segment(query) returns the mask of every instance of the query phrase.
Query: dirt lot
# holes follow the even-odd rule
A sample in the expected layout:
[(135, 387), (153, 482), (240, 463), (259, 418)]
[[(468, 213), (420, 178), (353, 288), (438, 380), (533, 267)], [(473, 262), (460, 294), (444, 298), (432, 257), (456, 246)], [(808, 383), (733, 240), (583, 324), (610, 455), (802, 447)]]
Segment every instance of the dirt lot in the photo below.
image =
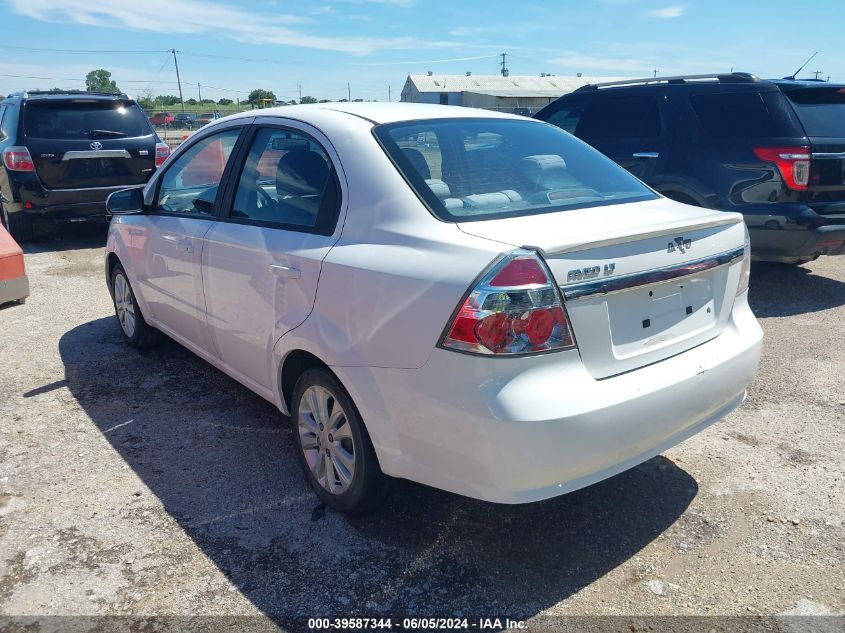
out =
[(845, 612), (845, 335), (845, 258), (825, 258), (799, 269), (754, 267), (751, 300), (767, 334), (763, 362), (746, 404), (723, 421), (665, 454), (610, 480), (555, 500), (526, 506), (493, 506), (400, 481), (375, 515), (351, 521), (320, 508), (298, 468), (287, 423), (272, 406), (172, 342), (139, 354), (123, 344), (103, 280), (101, 238), (82, 241), (30, 246), (27, 259), (33, 294), (26, 305), (0, 309), (0, 613), (8, 615), (258, 615), (268, 627), (303, 629), (309, 616), (378, 615), (506, 616), (539, 620), (561, 614), (683, 615), (820, 614)]

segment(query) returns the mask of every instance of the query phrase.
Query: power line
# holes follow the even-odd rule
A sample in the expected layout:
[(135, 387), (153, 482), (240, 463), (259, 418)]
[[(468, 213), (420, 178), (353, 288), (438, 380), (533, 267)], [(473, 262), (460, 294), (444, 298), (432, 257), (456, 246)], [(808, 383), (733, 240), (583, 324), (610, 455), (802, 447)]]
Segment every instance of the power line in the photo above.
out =
[(29, 52), (42, 52), (78, 54), (151, 54), (168, 53), (169, 49), (155, 50), (120, 50), (66, 49), (42, 48), (25, 47), (2, 44), (0, 44), (0, 48), (5, 49), (26, 51)]

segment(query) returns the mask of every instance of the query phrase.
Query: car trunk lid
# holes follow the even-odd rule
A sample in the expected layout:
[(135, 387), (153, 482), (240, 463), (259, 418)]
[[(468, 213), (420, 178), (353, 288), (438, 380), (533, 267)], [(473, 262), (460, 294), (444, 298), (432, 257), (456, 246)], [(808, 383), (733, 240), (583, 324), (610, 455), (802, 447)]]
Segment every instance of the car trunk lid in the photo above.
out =
[(134, 104), (117, 100), (76, 99), (68, 100), (39, 99), (28, 101), (25, 107), (23, 127), (27, 145), (38, 177), (48, 189), (73, 189), (126, 186), (145, 183), (154, 169), (156, 138), (142, 111)]
[(517, 247), (537, 248), (543, 256), (562, 291), (572, 328), (586, 369), (597, 379), (619, 374), (675, 355), (718, 336), (728, 322), (739, 279), (739, 262), (743, 254), (744, 233), (741, 216), (692, 207), (664, 199), (654, 201), (568, 211), (559, 213), (459, 224), (463, 231)]

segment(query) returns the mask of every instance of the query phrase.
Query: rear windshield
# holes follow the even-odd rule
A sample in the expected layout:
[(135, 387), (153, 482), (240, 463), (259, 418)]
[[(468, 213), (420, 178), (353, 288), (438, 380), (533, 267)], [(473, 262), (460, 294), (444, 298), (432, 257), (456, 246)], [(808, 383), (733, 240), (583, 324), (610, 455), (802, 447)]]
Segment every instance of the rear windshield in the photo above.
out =
[(593, 148), (556, 127), (539, 121), (481, 118), (477, 119), (437, 119), (380, 125), (375, 128), (375, 135), (405, 178), (436, 216), (447, 221), (460, 222), (549, 213), (571, 209), (653, 199), (658, 197), (641, 182)]
[(716, 138), (755, 138), (796, 136), (796, 125), (789, 115), (789, 109), (779, 92), (769, 92), (745, 91), (747, 92), (701, 94), (693, 96), (691, 100), (692, 106), (705, 132), (710, 136)]
[(808, 136), (825, 137), (845, 137), (845, 88), (841, 87), (822, 87), (804, 88), (784, 91), (792, 104)]
[(27, 102), (24, 111), (24, 135), (31, 138), (66, 139), (83, 139), (137, 137), (151, 135), (152, 131), (146, 117), (141, 109), (133, 103), (106, 101), (61, 101), (46, 100)]

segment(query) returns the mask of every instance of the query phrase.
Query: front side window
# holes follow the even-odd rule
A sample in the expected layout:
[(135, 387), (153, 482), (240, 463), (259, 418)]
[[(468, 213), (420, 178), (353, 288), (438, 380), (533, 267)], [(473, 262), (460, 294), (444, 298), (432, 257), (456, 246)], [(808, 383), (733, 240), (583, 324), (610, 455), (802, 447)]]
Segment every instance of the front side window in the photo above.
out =
[(241, 132), (241, 128), (232, 128), (206, 137), (190, 147), (171, 164), (160, 180), (157, 207), (160, 212), (191, 215), (212, 215), (214, 203), (225, 168), (236, 142)]
[(306, 135), (287, 129), (267, 127), (259, 130), (253, 141), (241, 174), (229, 218), (284, 226), (293, 228), (316, 229), (322, 232), (332, 233), (338, 198), (336, 181), (329, 156), (319, 143)]
[(648, 96), (615, 96), (609, 95), (603, 98), (594, 99), (581, 116), (574, 133), (580, 138), (593, 140), (606, 139), (626, 139), (653, 138), (660, 135), (661, 128), (659, 111), (656, 98)]
[(632, 175), (596, 150), (554, 126), (531, 120), (480, 118), (476, 119), (440, 119), (386, 124), (375, 127), (375, 135), (396, 166), (433, 213), (442, 220), (459, 222), (556, 212), (577, 208), (623, 203), (657, 198), (655, 194)]

